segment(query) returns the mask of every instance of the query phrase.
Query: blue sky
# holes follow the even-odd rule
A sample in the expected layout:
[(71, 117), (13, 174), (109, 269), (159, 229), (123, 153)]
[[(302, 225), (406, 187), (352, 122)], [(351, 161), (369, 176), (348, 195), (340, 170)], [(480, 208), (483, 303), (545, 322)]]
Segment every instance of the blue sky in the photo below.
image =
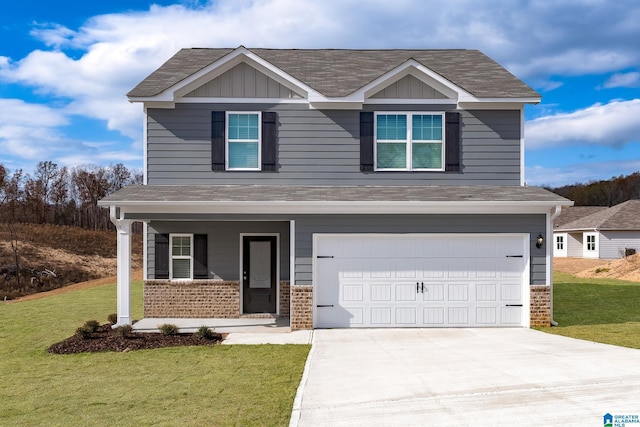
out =
[(124, 94), (181, 47), (362, 48), (464, 48), (481, 50), (542, 94), (541, 104), (526, 107), (526, 182), (531, 185), (561, 185), (605, 179), (640, 170), (640, 3), (636, 0), (566, 0), (561, 2), (512, 0), (256, 0), (182, 1), (110, 0), (104, 1), (36, 0), (3, 4), (0, 19), (0, 163), (11, 170), (22, 168), (30, 174), (40, 160), (51, 160), (63, 166), (122, 163), (134, 169), (142, 166), (142, 106), (128, 102)]

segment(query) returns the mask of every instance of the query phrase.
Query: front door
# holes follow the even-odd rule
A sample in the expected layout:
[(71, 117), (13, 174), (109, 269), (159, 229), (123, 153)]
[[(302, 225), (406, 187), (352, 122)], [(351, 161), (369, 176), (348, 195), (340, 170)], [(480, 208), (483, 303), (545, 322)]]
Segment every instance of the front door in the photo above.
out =
[(243, 289), (243, 313), (276, 313), (277, 285), (277, 236), (243, 236), (243, 267), (242, 271)]

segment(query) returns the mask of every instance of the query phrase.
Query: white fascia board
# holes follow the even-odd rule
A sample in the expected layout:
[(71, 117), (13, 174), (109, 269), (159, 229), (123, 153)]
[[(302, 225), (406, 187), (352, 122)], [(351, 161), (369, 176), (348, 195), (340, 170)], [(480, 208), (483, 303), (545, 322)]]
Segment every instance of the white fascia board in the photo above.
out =
[[(159, 94), (151, 97), (130, 97), (129, 102), (143, 102), (147, 103), (160, 101), (163, 102), (174, 102), (185, 95), (241, 63), (244, 62), (262, 72), (279, 83), (296, 92), (300, 93), (304, 96), (307, 96), (318, 93), (315, 90), (298, 80), (241, 46), (232, 52), (168, 88)], [(159, 108), (174, 108), (172, 106), (156, 107)]]
[(452, 99), (466, 98), (475, 99), (470, 93), (428, 68), (413, 59), (411, 59), (374, 80), (354, 93), (365, 98), (373, 95), (393, 83), (408, 75), (412, 75), (426, 84), (432, 87), (446, 96)]
[(307, 104), (309, 100), (301, 98), (238, 98), (216, 97), (184, 97), (176, 100), (176, 102), (187, 104), (213, 103), (236, 104), (245, 104), (249, 103), (254, 104), (258, 103), (279, 104)]
[(485, 109), (488, 110), (499, 109), (518, 110), (523, 108), (524, 104), (536, 104), (540, 102), (540, 98), (478, 98), (472, 101), (468, 100), (461, 100), (458, 104), (459, 108), (467, 110), (481, 110)]
[(203, 213), (214, 214), (255, 214), (258, 205), (260, 214), (533, 214), (544, 214), (557, 205), (556, 203), (535, 201), (521, 202), (498, 202), (494, 201), (474, 202), (416, 202), (412, 201), (394, 202), (300, 202), (282, 201), (260, 202), (252, 201), (234, 202), (168, 202), (164, 201), (152, 202), (136, 202), (132, 201), (116, 203), (124, 214), (149, 214), (162, 213), (199, 214)]
[(456, 99), (438, 98), (440, 99), (417, 99), (413, 98), (409, 99), (399, 98), (368, 98), (365, 100), (365, 104), (370, 105), (398, 105), (396, 104), (409, 105), (457, 105), (458, 103)]

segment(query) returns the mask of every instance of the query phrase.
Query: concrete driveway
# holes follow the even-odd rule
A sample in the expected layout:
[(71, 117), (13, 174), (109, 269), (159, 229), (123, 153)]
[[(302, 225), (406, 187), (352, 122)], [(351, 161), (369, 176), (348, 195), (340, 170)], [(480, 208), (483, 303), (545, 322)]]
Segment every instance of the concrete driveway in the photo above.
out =
[(345, 330), (315, 330), (312, 349), (294, 407), (291, 424), (301, 426), (320, 426), (517, 425), (553, 425), (602, 426), (604, 414), (640, 416), (640, 350), (636, 350), (561, 337), (526, 329), (343, 329)]

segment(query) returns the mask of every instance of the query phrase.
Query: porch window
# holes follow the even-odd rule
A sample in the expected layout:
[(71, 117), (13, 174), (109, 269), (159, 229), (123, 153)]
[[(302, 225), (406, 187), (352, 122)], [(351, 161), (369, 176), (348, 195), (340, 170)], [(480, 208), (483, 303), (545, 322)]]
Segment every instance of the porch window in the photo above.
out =
[(438, 171), (444, 170), (444, 113), (376, 113), (375, 120), (375, 148), (376, 170), (402, 171), (407, 170)]
[(182, 279), (189, 280), (193, 278), (193, 250), (193, 235), (189, 234), (171, 234), (170, 237), (171, 259), (170, 266), (170, 279)]
[(227, 150), (226, 148), (227, 157), (226, 161), (228, 170), (260, 170), (261, 158), (261, 145), (260, 112), (254, 112), (244, 113), (228, 112), (227, 115)]

